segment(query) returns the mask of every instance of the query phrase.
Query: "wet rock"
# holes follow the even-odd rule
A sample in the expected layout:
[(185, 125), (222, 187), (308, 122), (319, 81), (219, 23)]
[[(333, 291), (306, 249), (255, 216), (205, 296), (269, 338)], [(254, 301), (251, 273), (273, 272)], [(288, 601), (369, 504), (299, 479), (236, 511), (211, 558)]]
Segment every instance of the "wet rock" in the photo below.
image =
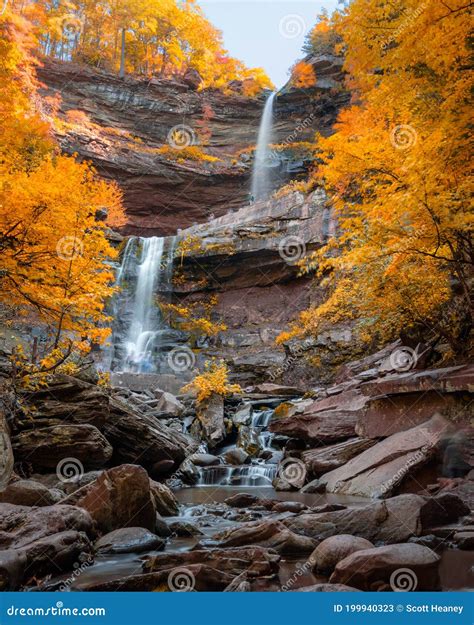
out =
[(86, 510), (70, 505), (63, 505), (57, 504), (52, 506), (38, 507), (27, 507), (4, 503), (0, 507), (0, 549), (17, 549), (49, 536), (69, 530), (85, 533), (91, 535), (93, 522), (91, 517)]
[(62, 425), (47, 427), (41, 427), (21, 432), (12, 438), (12, 442), (14, 453), (17, 461), (25, 460), (38, 468), (56, 468), (60, 460), (64, 458), (73, 458), (81, 463), (87, 469), (103, 467), (111, 458), (113, 449), (107, 440), (94, 425), (83, 425)]
[(0, 492), (0, 503), (7, 503), (25, 506), (49, 506), (58, 502), (61, 497), (60, 491), (52, 491), (39, 482), (32, 480), (19, 480), (10, 484), (7, 488)]
[(189, 460), (196, 466), (201, 467), (212, 466), (220, 464), (220, 458), (216, 456), (210, 454), (200, 453), (195, 453), (189, 456)]
[(318, 478), (316, 478), (304, 486), (300, 489), (302, 493), (307, 493), (311, 494), (318, 493), (323, 493), (326, 491), (326, 487), (325, 483)]
[(358, 551), (339, 562), (330, 578), (330, 582), (352, 585), (361, 590), (369, 591), (378, 590), (402, 590), (431, 591), (439, 589), (439, 583), (438, 568), (440, 557), (427, 547), (407, 543), (399, 544)]
[(226, 464), (237, 466), (248, 463), (250, 460), (250, 456), (245, 450), (238, 447), (236, 447), (224, 453), (223, 457)]
[(186, 460), (182, 462), (176, 474), (176, 476), (180, 479), (186, 484), (191, 485), (195, 485), (198, 481), (200, 477), (200, 471), (188, 457)]
[(328, 538), (324, 540), (319, 544), (311, 555), (310, 560), (313, 564), (314, 569), (318, 571), (329, 572), (333, 571), (338, 562), (355, 552), (361, 550), (373, 548), (374, 546), (371, 542), (363, 538), (354, 536), (347, 534), (340, 534)]
[(257, 496), (246, 493), (238, 493), (225, 499), (224, 503), (231, 507), (240, 508), (245, 508), (258, 503), (260, 500)]
[(232, 547), (237, 547), (251, 545), (258, 545), (267, 548), (273, 549), (282, 555), (290, 555), (305, 554), (313, 551), (317, 544), (313, 539), (300, 535), (296, 534), (279, 522), (267, 522), (260, 523), (253, 523), (240, 527), (215, 535), (213, 538), (220, 541), (221, 548)]
[(172, 533), (179, 537), (199, 536), (203, 534), (197, 527), (190, 523), (186, 522), (178, 521), (170, 523), (169, 527)]
[(239, 575), (233, 579), (233, 580), (224, 590), (224, 592), (251, 592), (251, 585), (247, 578), (246, 572), (244, 572)]
[(88, 511), (102, 532), (109, 532), (115, 529), (126, 527), (142, 527), (154, 532), (156, 513), (152, 497), (149, 478), (145, 470), (140, 466), (126, 464), (104, 471), (97, 480), (83, 487), (65, 499), (62, 503), (73, 503)]
[(220, 570), (200, 564), (191, 564), (186, 566), (185, 571), (175, 566), (161, 572), (127, 576), (115, 580), (98, 583), (92, 583), (84, 588), (85, 590), (107, 592), (116, 591), (125, 592), (130, 591), (179, 592), (210, 592), (223, 591), (232, 581), (232, 576)]
[(93, 548), (91, 542), (85, 533), (71, 530), (61, 532), (46, 536), (30, 543), (22, 547), (18, 548), (20, 552), (25, 554), (27, 561), (27, 565), (25, 571), (25, 578), (41, 576), (45, 575), (49, 573), (55, 574), (59, 571), (65, 571), (73, 569), (73, 564), (77, 562), (86, 555), (92, 558)]
[(164, 519), (157, 513), (155, 523), (155, 533), (161, 538), (167, 538), (171, 537), (173, 533), (172, 531)]
[(149, 468), (149, 473), (152, 477), (157, 478), (168, 475), (172, 471), (175, 466), (175, 462), (170, 459), (163, 459), (152, 465), (150, 469)]
[(201, 426), (202, 437), (208, 444), (211, 449), (220, 443), (225, 438), (224, 411), (224, 401), (222, 396), (214, 394), (207, 400), (205, 405), (200, 407), (197, 412), (197, 416)]
[(164, 549), (165, 543), (163, 540), (148, 530), (141, 527), (128, 527), (115, 530), (103, 536), (94, 544), (95, 550), (99, 554), (141, 553), (147, 551), (160, 550)]
[(169, 569), (175, 567), (187, 567), (194, 564), (202, 564), (222, 571), (235, 577), (245, 571), (249, 578), (272, 575), (278, 572), (280, 557), (274, 550), (264, 548), (259, 546), (252, 547), (221, 549), (222, 548), (195, 549), (188, 552), (166, 553), (149, 556), (144, 560), (143, 569), (145, 573)]
[(150, 491), (156, 510), (160, 515), (167, 516), (174, 516), (178, 514), (179, 510), (179, 504), (174, 494), (167, 485), (150, 479)]
[(466, 550), (474, 550), (474, 530), (472, 531), (466, 531), (456, 532), (453, 537), (453, 542), (457, 545), (459, 549)]
[(441, 416), (436, 415), (425, 423), (409, 430), (395, 434), (377, 444), (351, 460), (343, 466), (323, 475), (320, 479), (320, 483), (325, 485), (327, 492), (351, 495), (358, 495), (372, 498), (388, 496), (402, 480), (417, 467), (425, 463), (435, 455), (437, 447), (451, 425)]
[(338, 468), (346, 464), (349, 460), (375, 445), (376, 441), (368, 439), (358, 438), (354, 438), (337, 444), (304, 451), (301, 455), (301, 460), (305, 463), (307, 470), (310, 475), (317, 476)]
[(0, 591), (12, 591), (17, 590), (20, 586), (24, 577), (27, 560), (25, 553), (12, 549), (8, 549), (0, 551)]
[(287, 501), (285, 502), (278, 502), (273, 506), (272, 511), (281, 513), (285, 512), (298, 513), (302, 512), (304, 510), (308, 509), (308, 506), (300, 502), (294, 501)]

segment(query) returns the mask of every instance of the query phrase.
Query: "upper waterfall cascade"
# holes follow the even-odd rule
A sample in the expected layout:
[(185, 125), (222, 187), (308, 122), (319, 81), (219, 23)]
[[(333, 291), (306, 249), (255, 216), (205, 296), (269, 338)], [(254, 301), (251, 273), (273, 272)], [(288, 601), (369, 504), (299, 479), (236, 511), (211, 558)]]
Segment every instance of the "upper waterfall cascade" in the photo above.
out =
[(266, 101), (261, 120), (255, 154), (252, 176), (251, 196), (253, 201), (267, 199), (273, 190), (272, 175), (272, 169), (278, 165), (278, 159), (275, 159), (271, 147), (273, 140), (273, 110), (276, 93), (272, 93)]

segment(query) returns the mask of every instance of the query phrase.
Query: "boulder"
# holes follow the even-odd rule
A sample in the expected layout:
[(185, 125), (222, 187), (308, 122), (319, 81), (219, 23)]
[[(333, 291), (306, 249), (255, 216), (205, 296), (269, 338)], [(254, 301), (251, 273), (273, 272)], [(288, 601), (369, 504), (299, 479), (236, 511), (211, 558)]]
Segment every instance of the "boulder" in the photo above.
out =
[(132, 575), (104, 582), (93, 582), (83, 588), (88, 591), (103, 592), (119, 591), (124, 592), (130, 591), (176, 592), (212, 592), (223, 591), (232, 581), (232, 576), (220, 570), (211, 568), (201, 564), (191, 564), (185, 568), (173, 567), (160, 572), (137, 575)]
[(224, 503), (232, 507), (241, 508), (245, 508), (255, 504), (260, 501), (259, 497), (248, 493), (238, 493), (225, 499)]
[(69, 570), (83, 553), (91, 554), (93, 548), (86, 533), (92, 534), (92, 519), (86, 511), (76, 507), (65, 505), (59, 505), (39, 507), (26, 507), (5, 503), (0, 506), (0, 583), (11, 589), (15, 589), (30, 578), (51, 574), (55, 575), (60, 571)]
[(160, 550), (164, 549), (165, 543), (162, 539), (143, 527), (128, 527), (115, 530), (101, 537), (94, 545), (95, 551), (99, 554), (141, 553), (148, 551)]
[(52, 505), (57, 502), (61, 496), (59, 491), (52, 491), (42, 484), (34, 480), (29, 479), (27, 480), (20, 480), (10, 483), (6, 489), (0, 492), (0, 503), (9, 503), (17, 505), (30, 506), (47, 506)]
[(4, 503), (0, 507), (0, 549), (18, 549), (49, 536), (71, 530), (78, 533), (82, 532), (91, 535), (93, 523), (91, 517), (87, 511), (81, 508), (70, 505), (57, 504), (52, 506), (38, 507), (27, 507)]
[(306, 554), (313, 551), (317, 544), (313, 539), (300, 535), (296, 534), (279, 522), (267, 522), (249, 523), (243, 526), (231, 529), (220, 534), (215, 535), (212, 539), (219, 540), (220, 548), (233, 547), (238, 547), (252, 545), (258, 545), (262, 547), (272, 549), (282, 555), (291, 555)]
[(150, 479), (150, 491), (157, 513), (163, 516), (176, 516), (179, 512), (179, 504), (174, 494), (167, 485)]
[(197, 412), (197, 416), (200, 423), (202, 437), (208, 444), (210, 448), (213, 448), (223, 441), (225, 436), (224, 413), (224, 401), (222, 396), (214, 393), (203, 406), (200, 406)]
[(210, 454), (200, 453), (195, 453), (188, 457), (189, 459), (195, 466), (202, 467), (218, 465), (221, 462), (219, 457)]
[(27, 561), (26, 554), (14, 549), (0, 550), (0, 591), (13, 591), (19, 588), (24, 578)]
[(107, 439), (103, 436), (95, 426), (87, 424), (79, 425), (64, 425), (37, 428), (23, 431), (13, 437), (12, 442), (14, 453), (17, 461), (26, 461), (32, 464), (35, 468), (50, 469), (56, 468), (62, 459), (73, 459), (88, 469), (101, 468), (111, 459), (113, 450)]
[(438, 566), (441, 558), (429, 548), (414, 544), (404, 543), (358, 551), (350, 555), (338, 563), (330, 578), (330, 582), (351, 585), (361, 590), (367, 591), (382, 590), (407, 591), (433, 591), (439, 589)]
[(241, 425), (250, 425), (252, 417), (253, 412), (253, 408), (252, 404), (248, 403), (243, 403), (238, 406), (236, 411), (232, 417), (232, 421), (235, 427), (239, 427)]
[(226, 464), (234, 465), (241, 465), (246, 463), (250, 460), (250, 456), (244, 449), (237, 447), (229, 450), (223, 454), (223, 459)]
[[(68, 425), (89, 424), (97, 427), (113, 447), (115, 463), (136, 463), (150, 469), (161, 460), (173, 460), (175, 468), (184, 459), (188, 449), (196, 446), (190, 437), (170, 429), (153, 417), (133, 408), (119, 398), (110, 394), (100, 387), (67, 375), (55, 375), (49, 386), (29, 394), (25, 398), (28, 404), (29, 411), (34, 420), (35, 429), (67, 423)], [(26, 417), (18, 422), (20, 430), (32, 430), (32, 418)]]
[(451, 426), (442, 416), (435, 415), (432, 419), (409, 430), (397, 433), (378, 443), (339, 468), (325, 474), (318, 481), (325, 486), (327, 492), (350, 495), (355, 495), (372, 498), (389, 496), (405, 477), (411, 473), (414, 469), (430, 460), (436, 453), (437, 447), (444, 436)]
[(89, 539), (85, 533), (72, 530), (67, 530), (38, 539), (18, 549), (20, 553), (25, 554), (27, 562), (25, 570), (25, 578), (36, 577), (46, 575), (49, 573), (55, 574), (59, 571), (63, 571), (72, 570), (74, 563), (79, 561), (86, 555), (92, 558), (93, 548)]
[(165, 570), (175, 567), (188, 567), (194, 564), (202, 564), (222, 571), (235, 577), (246, 571), (249, 578), (264, 576), (270, 576), (278, 572), (280, 557), (275, 551), (258, 546), (225, 549), (217, 548), (196, 549), (186, 552), (166, 553), (149, 556), (144, 559), (143, 572), (147, 573)]
[(420, 536), (425, 530), (422, 523), (423, 508), (427, 505), (427, 499), (418, 495), (407, 494), (381, 501), (373, 501), (367, 506), (322, 513), (305, 513), (282, 521), (286, 526), (294, 532), (317, 539), (322, 540), (330, 536), (343, 533), (361, 537), (372, 542), (397, 543), (405, 542), (413, 536)]
[(176, 417), (180, 416), (184, 412), (185, 408), (184, 404), (178, 400), (175, 396), (167, 392), (163, 392), (161, 396), (158, 398), (158, 402), (154, 409), (157, 412)]
[(141, 527), (154, 532), (155, 527), (156, 511), (152, 497), (149, 478), (145, 470), (141, 466), (125, 464), (103, 472), (95, 481), (81, 488), (65, 499), (62, 503), (73, 503), (88, 511), (100, 530), (106, 532), (125, 527)]
[(357, 421), (357, 417), (354, 411), (346, 410), (329, 410), (320, 412), (312, 413), (310, 406), (303, 414), (296, 414), (290, 417), (272, 419), (269, 425), (269, 430), (274, 433), (309, 441), (315, 441), (322, 445), (334, 443), (355, 436), (355, 426)]
[(197, 527), (190, 523), (180, 521), (177, 521), (170, 523), (169, 528), (172, 533), (173, 534), (179, 537), (199, 536), (203, 534)]
[(453, 493), (446, 492), (430, 498), (426, 498), (420, 512), (420, 519), (423, 530), (426, 530), (435, 526), (455, 522), (460, 518), (470, 513), (470, 508), (461, 498)]
[(274, 504), (271, 511), (281, 513), (286, 512), (295, 513), (299, 513), (307, 509), (307, 506), (303, 503), (295, 501), (283, 501)]
[(360, 454), (375, 445), (376, 441), (362, 438), (353, 438), (343, 442), (328, 446), (320, 447), (301, 452), (301, 460), (305, 463), (308, 473), (313, 476), (318, 476), (341, 467), (354, 457)]
[(346, 534), (340, 534), (328, 538), (322, 541), (316, 548), (310, 557), (314, 570), (326, 572), (333, 571), (338, 562), (357, 551), (373, 548), (374, 546), (371, 542), (363, 538)]

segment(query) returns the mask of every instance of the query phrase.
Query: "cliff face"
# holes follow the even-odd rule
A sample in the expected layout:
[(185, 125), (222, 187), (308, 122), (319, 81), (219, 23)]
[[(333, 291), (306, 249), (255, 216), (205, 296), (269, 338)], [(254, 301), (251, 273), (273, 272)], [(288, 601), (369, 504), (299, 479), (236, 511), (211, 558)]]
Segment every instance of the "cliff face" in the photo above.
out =
[[(252, 154), (244, 151), (255, 145), (265, 97), (254, 99), (225, 95), (215, 91), (198, 92), (192, 80), (171, 81), (128, 78), (121, 80), (118, 76), (69, 63), (46, 61), (37, 73), (43, 84), (41, 92), (47, 110), (52, 98), (57, 99), (57, 115), (62, 122), (57, 127), (57, 137), (63, 151), (92, 161), (102, 176), (118, 181), (124, 192), (124, 199), (129, 221), (125, 233), (145, 235), (168, 234), (244, 206), (248, 201)], [(338, 108), (346, 97), (340, 88), (341, 81), (340, 64), (333, 59), (324, 61), (318, 73), (318, 85), (310, 90), (283, 90), (275, 101), (275, 132), (278, 143), (285, 144), (310, 140), (316, 131), (328, 134), (336, 116)], [(171, 129), (183, 125), (189, 129), (194, 142), (208, 154), (219, 159), (212, 162), (197, 160), (173, 160), (158, 151), (167, 141)], [(308, 162), (289, 157), (286, 151), (280, 151), (280, 175), (282, 183), (306, 170)]]

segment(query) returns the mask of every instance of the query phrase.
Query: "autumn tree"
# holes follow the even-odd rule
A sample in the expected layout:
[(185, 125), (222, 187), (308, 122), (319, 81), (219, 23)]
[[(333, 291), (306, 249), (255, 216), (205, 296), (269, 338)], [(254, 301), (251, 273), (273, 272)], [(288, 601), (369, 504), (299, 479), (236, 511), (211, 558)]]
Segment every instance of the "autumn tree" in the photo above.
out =
[(290, 81), (291, 85), (295, 88), (308, 88), (316, 85), (316, 75), (313, 66), (309, 63), (303, 60), (304, 61), (298, 61), (291, 69), (291, 74)]
[(469, 73), (469, 13), (465, 2), (454, 0), (447, 4), (429, 0), (421, 5), (415, 0), (396, 0), (388, 5), (377, 0), (354, 0), (345, 13), (336, 15), (332, 28), (342, 40), (346, 56), (345, 67), (353, 94), (353, 105), (340, 113), (334, 136), (319, 139), (317, 146), (321, 163), (314, 175), (315, 182), (326, 186), (339, 221), (339, 236), (303, 263), (303, 270), (317, 272), (330, 292), (327, 302), (302, 313), (290, 334), (283, 335), (282, 340), (301, 333), (317, 333), (336, 322), (355, 318), (363, 337), (374, 342), (383, 342), (396, 336), (402, 331), (420, 331), (420, 335), (443, 336), (454, 352), (466, 351), (472, 329), (472, 290), (474, 251), (472, 240), (472, 215), (469, 202)]
[(120, 192), (116, 186), (98, 179), (92, 167), (87, 163), (77, 164), (74, 158), (60, 155), (50, 136), (49, 128), (35, 110), (35, 79), (31, 50), (35, 44), (28, 23), (17, 16), (6, 15), (0, 22), (2, 34), (0, 48), (1, 98), (0, 141), (0, 249), (1, 253), (0, 286), (3, 303), (16, 309), (19, 318), (31, 313), (47, 329), (50, 354), (44, 361), (47, 370), (64, 361), (73, 351), (87, 352), (92, 342), (101, 343), (109, 333), (104, 307), (106, 299), (113, 293), (113, 274), (108, 263), (116, 255), (106, 238), (106, 224), (103, 220), (108, 214), (118, 225), (123, 217)]

